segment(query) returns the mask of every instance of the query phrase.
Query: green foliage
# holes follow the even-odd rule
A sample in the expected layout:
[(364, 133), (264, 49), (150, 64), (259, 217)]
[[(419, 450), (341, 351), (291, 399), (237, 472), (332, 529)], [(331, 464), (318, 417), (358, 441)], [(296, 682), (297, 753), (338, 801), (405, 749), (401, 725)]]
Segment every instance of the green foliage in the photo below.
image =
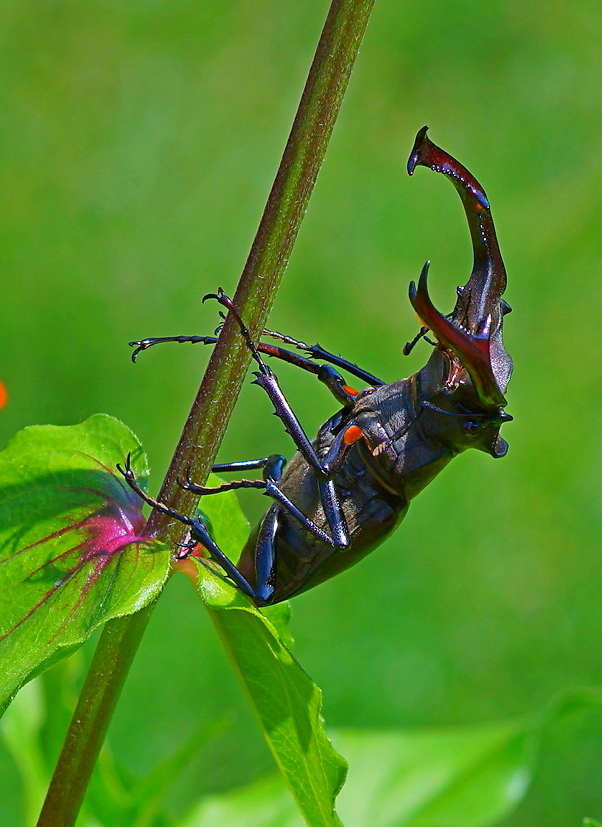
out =
[[(508, 722), (469, 727), (379, 731), (351, 730), (333, 733), (334, 741), (350, 761), (349, 778), (338, 799), (339, 811), (345, 827), (485, 827), (497, 823), (511, 812), (522, 798), (533, 777), (538, 751), (543, 738), (567, 713), (600, 703), (601, 694), (571, 693), (543, 713)], [(228, 827), (234, 823), (239, 827), (300, 827), (301, 822), (286, 794), (281, 778), (274, 775), (260, 780), (243, 789), (201, 801), (178, 827)]]
[[(333, 827), (340, 823), (334, 812), (334, 800), (344, 781), (347, 767), (346, 762), (337, 754), (325, 733), (321, 716), (322, 693), (301, 668), (283, 641), (290, 642), (287, 608), (274, 607), (267, 612), (273, 623), (224, 578), (211, 570), (208, 565), (195, 560), (198, 572), (197, 587), (228, 653), (237, 670), (263, 730), (269, 746), (308, 824), (314, 827)], [(202, 503), (215, 529), (215, 538), (224, 552), (233, 559), (238, 554), (248, 536), (248, 524), (242, 515), (234, 491), (217, 497), (209, 497)]]
[[(97, 415), (78, 426), (29, 428), (16, 436), (0, 456), (0, 520), (3, 555), (0, 613), (4, 631), (1, 642), (7, 666), (4, 677), (4, 705), (27, 679), (73, 651), (105, 620), (134, 612), (148, 603), (163, 586), (168, 572), (169, 552), (161, 543), (145, 539), (139, 498), (134, 495), (114, 468), (130, 453), (138, 477), (147, 476), (146, 461), (139, 443), (127, 428), (111, 417)], [(271, 610), (275, 626), (256, 609), (211, 564), (191, 558), (180, 566), (188, 570), (195, 565), (198, 590), (236, 666), (275, 757), (309, 823), (318, 827), (337, 827), (334, 800), (345, 778), (346, 763), (334, 750), (323, 729), (320, 692), (298, 664), (278, 634), (277, 625), (288, 642), (288, 608)], [(111, 796), (90, 794), (101, 804), (99, 818), (115, 827), (151, 824), (166, 790), (205, 738), (202, 732), (154, 771), (147, 779), (118, 795), (118, 807), (111, 808)], [(36, 741), (41, 716), (39, 698), (29, 691), (7, 723), (3, 735), (22, 773), (27, 793), (28, 820), (39, 804), (44, 775)], [(206, 512), (222, 550), (235, 558), (249, 531), (234, 492), (207, 499)], [(113, 768), (114, 783), (103, 786), (125, 786)], [(108, 772), (106, 757), (100, 771)]]
[(0, 656), (4, 665), (0, 682), (0, 709), (5, 707), (17, 689), (28, 679), (84, 642), (98, 626), (110, 619), (135, 612), (155, 597), (162, 587), (168, 574), (169, 553), (164, 546), (139, 536), (144, 523), (139, 505), (114, 466), (131, 452), (136, 472), (145, 478), (148, 468), (139, 443), (128, 428), (109, 416), (98, 415), (77, 426), (35, 426), (20, 432), (0, 455)]
[[(336, 744), (350, 759), (350, 778), (338, 798), (339, 808), (345, 827), (486, 827), (498, 823), (521, 799), (531, 781), (542, 741), (566, 714), (600, 704), (601, 693), (572, 692), (538, 714), (511, 721), (479, 726), (406, 730), (343, 730), (332, 733)], [(165, 795), (197, 751), (221, 735), (219, 722), (210, 729), (191, 734), (190, 739), (143, 778), (135, 778), (112, 754), (108, 746), (103, 750), (78, 827), (203, 827), (301, 827), (303, 820), (280, 775), (269, 775), (246, 787), (223, 794), (202, 797), (184, 815), (176, 816), (165, 809)], [(47, 674), (25, 687), (2, 720), (0, 735), (14, 758), (27, 795), (26, 824), (33, 823), (52, 768), (53, 752), (46, 731), (49, 718), (68, 711), (57, 704), (57, 675), (64, 696), (73, 694), (74, 661), (64, 661), (55, 671), (54, 687)], [(306, 811), (306, 824), (315, 825), (325, 824), (322, 815)], [(583, 824), (598, 827), (596, 820), (585, 819)]]
[[(403, 167), (417, 128), (429, 122), (433, 139), (459, 157), (481, 180), (491, 200), (509, 277), (507, 343), (517, 366), (509, 391), (508, 457), (498, 463), (476, 452), (461, 457), (413, 504), (403, 525), (388, 543), (352, 570), (293, 601), (298, 658), (325, 690), (327, 720), (339, 727), (380, 729), (510, 719), (540, 706), (568, 686), (601, 684), (600, 549), (600, 380), (602, 220), (600, 13), (598, 0), (542, 6), (537, 0), (434, 0), (430, 4), (378, 0), (344, 109), (270, 324), (286, 333), (319, 342), (390, 380), (412, 372), (426, 357), (426, 346), (404, 361), (399, 347), (418, 330), (405, 291), (426, 258), (431, 258), (434, 299), (448, 310), (471, 265), (462, 211), (450, 186), (424, 171), (407, 180)], [(0, 444), (30, 422), (72, 423), (103, 409), (133, 426), (153, 461), (152, 493), (156, 493), (207, 357), (198, 347), (158, 347), (130, 365), (126, 341), (149, 335), (213, 332), (217, 319), (213, 308), (199, 304), (201, 294), (236, 282), (273, 175), (325, 7), (324, 2), (137, 0), (133, 3), (9, 0), (1, 6), (0, 261), (3, 287), (0, 332), (0, 375), (10, 395), (0, 414)], [(181, 578), (173, 578), (161, 599), (112, 723), (111, 742), (130, 773), (144, 777), (154, 756), (169, 756), (191, 732), (202, 731), (228, 711), (236, 724), (203, 752), (170, 795), (175, 809), (264, 775), (271, 761), (209, 625), (194, 621), (198, 598)], [(551, 731), (533, 789), (506, 827), (565, 827), (602, 814), (602, 714), (564, 716)], [(292, 452), (257, 388), (245, 388), (222, 450), (221, 461)], [(332, 401), (318, 383), (284, 366), (279, 372), (292, 404), (310, 433), (333, 412)], [(15, 812), (20, 791), (7, 755), (0, 750), (0, 823), (23, 827)], [(251, 493), (244, 505), (256, 518), (267, 501)]]
[(39, 683), (34, 681), (23, 688), (11, 708), (9, 714), (5, 715), (0, 723), (0, 734), (17, 767), (23, 791), (23, 807), (26, 825), (34, 824), (39, 812), (45, 795), (49, 780), (48, 768), (45, 764), (40, 735), (46, 711), (43, 707)]
[[(65, 697), (73, 696), (75, 672), (81, 673), (82, 664), (77, 665), (72, 660), (63, 662), (54, 670), (52, 680), (48, 679), (48, 673), (27, 685), (18, 695), (0, 724), (0, 735), (18, 767), (25, 795), (25, 825), (35, 824), (48, 785), (56, 756), (55, 746), (48, 737), (48, 728), (58, 717), (65, 725), (70, 715), (69, 705), (64, 704)], [(104, 747), (94, 773), (84, 808), (77, 822), (78, 827), (101, 825), (105, 827), (165, 827), (174, 823), (164, 809), (165, 793), (195, 753), (219, 731), (215, 726), (209, 730), (195, 732), (173, 755), (161, 763), (145, 778), (137, 779), (113, 756), (108, 746)]]
[[(119, 421), (98, 414), (78, 426), (29, 428), (15, 437), (0, 457), (4, 595), (0, 609), (8, 619), (2, 641), (7, 654), (5, 705), (20, 685), (72, 651), (103, 621), (142, 608), (162, 587), (168, 572), (169, 550), (144, 538), (140, 502), (113, 469), (131, 452), (139, 477), (146, 477), (145, 455), (135, 438)], [(341, 795), (340, 806), (345, 827), (439, 827), (484, 827), (500, 819), (521, 799), (531, 779), (537, 747), (544, 730), (570, 711), (601, 702), (599, 692), (567, 694), (542, 715), (498, 725), (409, 732), (341, 731), (336, 741), (351, 761), (351, 783)], [(324, 732), (321, 715), (322, 695), (290, 653), (289, 606), (272, 607), (264, 614), (249, 603), (212, 562), (193, 556), (176, 565), (193, 580), (242, 682), (272, 752), (307, 824), (313, 827), (342, 827), (334, 808), (348, 767)], [(235, 823), (244, 827), (291, 827), (300, 823), (297, 810), (279, 778), (266, 778), (241, 791), (201, 799), (182, 820), (175, 820), (164, 808), (165, 795), (194, 756), (216, 732), (214, 727), (199, 730), (143, 779), (137, 779), (104, 749), (78, 824), (82, 827), (96, 823), (110, 827), (218, 827)], [(50, 675), (24, 689), (2, 724), (2, 737), (23, 780), (25, 823), (32, 823), (44, 794), (56, 751), (56, 738), (48, 737), (47, 719), (65, 720), (73, 677), (64, 663), (62, 692)], [(218, 543), (227, 555), (235, 557), (248, 535), (248, 526), (233, 492), (205, 499), (204, 508)]]

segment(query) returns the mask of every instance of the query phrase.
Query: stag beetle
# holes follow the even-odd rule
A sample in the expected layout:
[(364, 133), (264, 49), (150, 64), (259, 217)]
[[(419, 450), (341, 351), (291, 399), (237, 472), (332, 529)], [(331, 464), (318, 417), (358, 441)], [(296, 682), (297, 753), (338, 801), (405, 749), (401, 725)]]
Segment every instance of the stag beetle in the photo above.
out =
[[(410, 176), (419, 164), (446, 175), (460, 193), (471, 233), (474, 256), (473, 270), (466, 284), (458, 289), (454, 311), (446, 317), (434, 307), (427, 289), (428, 262), (424, 265), (417, 285), (410, 283), (409, 298), (424, 327), (403, 351), (407, 353), (429, 331), (436, 340), (428, 363), (411, 377), (387, 383), (327, 350), (267, 330), (264, 334), (304, 352), (306, 356), (273, 344), (254, 343), (232, 302), (221, 290), (204, 298), (214, 298), (234, 315), (258, 368), (254, 382), (263, 388), (298, 450), (289, 463), (280, 455), (213, 466), (216, 473), (262, 469), (262, 480), (240, 480), (213, 487), (198, 486), (188, 478), (179, 484), (203, 496), (240, 488), (256, 488), (275, 500), (248, 540), (236, 565), (221, 552), (201, 519), (184, 516), (145, 494), (138, 486), (129, 463), (122, 470), (129, 484), (146, 502), (190, 527), (190, 539), (178, 555), (185, 556), (200, 542), (234, 582), (257, 605), (275, 604), (318, 584), (357, 562), (385, 539), (403, 519), (410, 502), (455, 455), (472, 446), (499, 458), (505, 455), (508, 446), (499, 434), (501, 424), (513, 418), (505, 412), (505, 393), (513, 364), (502, 343), (503, 316), (511, 309), (501, 298), (507, 283), (487, 197), (477, 180), (456, 160), (428, 139), (426, 126), (419, 131), (407, 165)], [(284, 396), (275, 373), (265, 363), (262, 354), (282, 359), (316, 375), (329, 388), (342, 407), (320, 429), (315, 440), (310, 441)], [(216, 337), (182, 336), (132, 342), (134, 359), (140, 351), (163, 341), (215, 343)], [(369, 385), (359, 392), (347, 385), (336, 366)]]

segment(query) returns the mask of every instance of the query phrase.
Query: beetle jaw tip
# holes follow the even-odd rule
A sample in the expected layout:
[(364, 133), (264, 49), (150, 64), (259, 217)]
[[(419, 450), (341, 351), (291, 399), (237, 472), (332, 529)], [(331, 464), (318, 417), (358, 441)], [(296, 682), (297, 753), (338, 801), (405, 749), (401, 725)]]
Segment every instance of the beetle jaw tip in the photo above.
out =
[(424, 125), (418, 132), (411, 152), (407, 164), (407, 171), (410, 176), (414, 173), (416, 166), (421, 163), (421, 150), (425, 142), (429, 127)]
[(497, 458), (496, 459), (504, 457), (507, 453), (509, 448), (508, 444), (499, 434), (493, 445), (490, 452), (493, 458)]

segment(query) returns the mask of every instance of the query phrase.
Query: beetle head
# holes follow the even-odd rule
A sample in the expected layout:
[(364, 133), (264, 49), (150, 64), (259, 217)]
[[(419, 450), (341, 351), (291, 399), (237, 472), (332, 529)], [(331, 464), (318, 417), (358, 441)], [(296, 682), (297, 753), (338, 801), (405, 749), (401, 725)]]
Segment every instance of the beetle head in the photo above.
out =
[(507, 404), (504, 394), (512, 371), (512, 361), (503, 344), (502, 336), (503, 316), (511, 310), (502, 297), (506, 284), (506, 273), (498, 245), (488, 200), (483, 189), (471, 173), (451, 156), (431, 142), (425, 126), (418, 134), (408, 162), (408, 173), (412, 175), (417, 165), (426, 166), (447, 176), (459, 192), (467, 217), (473, 245), (474, 261), (471, 275), (464, 286), (458, 287), (456, 305), (448, 317), (436, 309), (430, 298), (427, 285), (429, 261), (424, 266), (417, 285), (412, 281), (409, 290), (410, 301), (425, 327), (429, 329), (437, 340), (437, 345), (426, 367), (419, 374), (423, 407), (429, 408), (433, 416), (428, 416), (430, 437), (458, 451), (472, 445), (499, 457), (506, 453), (507, 445), (499, 435), (500, 424), (512, 418), (502, 410)]

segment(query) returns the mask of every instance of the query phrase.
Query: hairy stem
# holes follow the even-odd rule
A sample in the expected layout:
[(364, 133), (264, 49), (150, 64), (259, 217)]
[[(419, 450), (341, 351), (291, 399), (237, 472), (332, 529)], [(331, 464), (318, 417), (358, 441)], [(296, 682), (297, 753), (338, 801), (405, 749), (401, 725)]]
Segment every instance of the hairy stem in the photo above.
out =
[[(236, 305), (254, 338), (264, 326), (296, 238), (332, 132), (373, 4), (375, 0), (333, 0), (314, 58), (285, 150), (255, 238), (234, 298)], [(109, 621), (103, 630), (64, 743), (37, 827), (70, 827), (74, 824), (115, 705), (153, 608), (153, 603), (137, 614)], [(208, 475), (242, 384), (251, 357), (236, 327), (228, 318), (213, 352), (160, 493), (160, 499), (189, 515), (194, 507), (195, 496), (177, 486), (177, 480), (189, 469), (200, 484)], [(165, 515), (153, 511), (147, 525), (148, 533), (169, 535), (169, 539), (179, 539), (180, 525), (168, 527)]]

